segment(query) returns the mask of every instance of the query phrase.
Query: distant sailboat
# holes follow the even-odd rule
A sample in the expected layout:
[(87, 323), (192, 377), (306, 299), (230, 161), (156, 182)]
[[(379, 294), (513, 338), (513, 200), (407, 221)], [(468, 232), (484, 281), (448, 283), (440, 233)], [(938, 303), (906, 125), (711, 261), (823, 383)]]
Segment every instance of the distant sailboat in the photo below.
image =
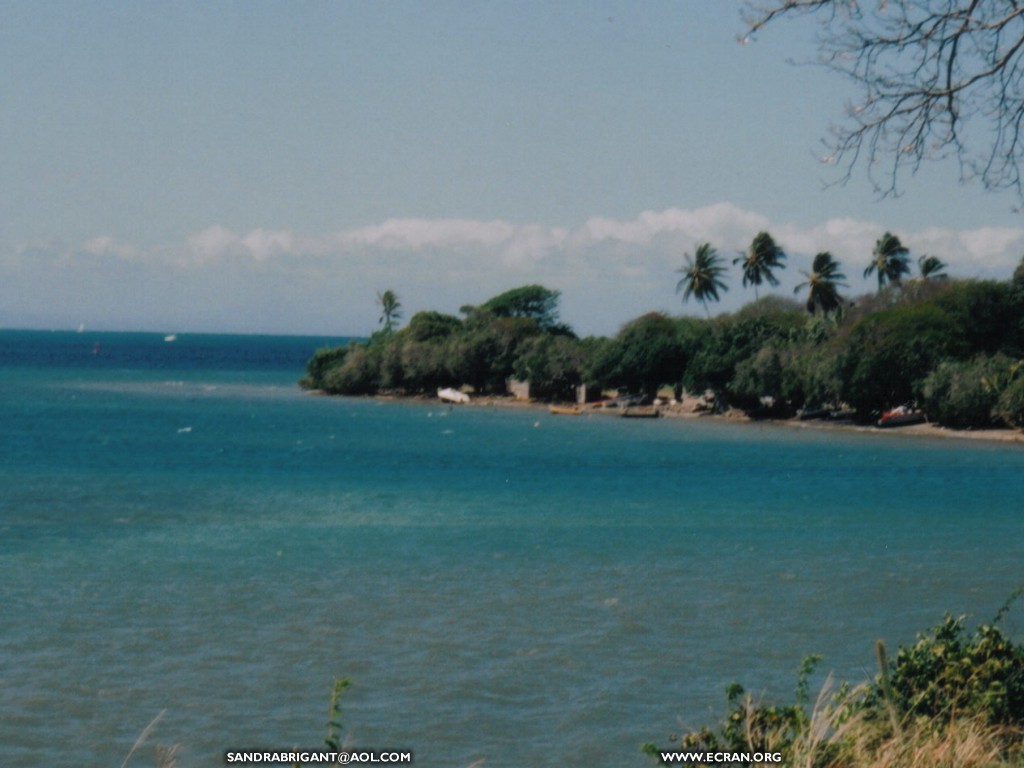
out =
[(83, 333), (86, 329), (85, 325), (84, 323), (80, 323), (77, 330), (78, 333)]
[(165, 335), (164, 340), (166, 342), (173, 342), (177, 340), (177, 335), (175, 334), (170, 334), (166, 336)]

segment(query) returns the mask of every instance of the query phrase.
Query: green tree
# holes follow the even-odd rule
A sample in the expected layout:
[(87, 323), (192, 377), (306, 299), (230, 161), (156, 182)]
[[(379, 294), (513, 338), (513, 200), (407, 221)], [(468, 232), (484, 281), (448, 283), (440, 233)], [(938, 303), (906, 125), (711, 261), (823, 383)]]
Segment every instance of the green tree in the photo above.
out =
[(677, 293), (681, 291), (684, 302), (693, 296), (702, 303), (709, 318), (708, 299), (719, 300), (719, 290), (726, 291), (727, 287), (721, 278), (726, 269), (721, 263), (721, 259), (716, 250), (708, 243), (698, 243), (693, 257), (686, 253), (686, 263), (679, 271), (683, 276), (677, 283)]
[(838, 310), (843, 303), (838, 291), (839, 286), (846, 286), (844, 273), (839, 270), (839, 265), (829, 252), (821, 252), (816, 255), (813, 261), (811, 274), (801, 269), (801, 274), (807, 277), (806, 281), (796, 286), (794, 294), (805, 288), (809, 291), (806, 305), (808, 312), (813, 313), (820, 308), (825, 315)]
[(758, 287), (765, 281), (774, 287), (780, 283), (771, 270), (784, 268), (786, 255), (767, 232), (762, 231), (755, 236), (745, 255), (739, 257), (733, 260), (733, 264), (742, 264), (743, 278), (742, 283), (744, 287), (749, 283), (753, 285), (755, 290), (755, 299), (758, 299)]
[(513, 368), (516, 378), (530, 382), (530, 397), (571, 401), (575, 399), (575, 388), (583, 381), (582, 368), (585, 356), (585, 344), (577, 339), (562, 335), (544, 334), (528, 338), (519, 346)]
[(389, 289), (377, 294), (377, 302), (381, 309), (381, 314), (379, 320), (382, 330), (384, 334), (390, 334), (393, 330), (396, 323), (400, 320), (402, 315), (401, 308), (401, 304), (396, 293), (393, 290)]
[(865, 278), (875, 272), (877, 276), (879, 292), (883, 289), (886, 282), (897, 285), (901, 282), (902, 276), (909, 273), (909, 250), (903, 246), (898, 237), (887, 231), (876, 243), (873, 252), (873, 259), (870, 265), (864, 271)]
[(421, 342), (448, 337), (462, 328), (462, 322), (459, 318), (434, 311), (421, 311), (412, 316), (407, 327), (410, 336), (416, 341)]
[(677, 386), (681, 381), (689, 355), (687, 332), (694, 323), (704, 326), (704, 321), (691, 319), (679, 321), (654, 311), (635, 319), (623, 326), (611, 344), (603, 348), (593, 367), (595, 378), (604, 386), (625, 388), (631, 392), (643, 393), (654, 398), (662, 385)]
[(854, 323), (848, 333), (837, 361), (837, 371), (840, 384), (840, 398), (857, 410), (861, 419), (868, 419), (872, 412), (887, 409), (915, 398), (925, 378), (943, 358), (962, 358), (971, 350), (964, 337), (964, 330), (951, 314), (932, 301), (912, 305), (900, 305), (872, 313)]
[(709, 389), (714, 392), (719, 407), (724, 407), (725, 402), (745, 408), (756, 409), (759, 405), (759, 396), (768, 392), (755, 393), (746, 385), (734, 387), (737, 369), (743, 361), (753, 357), (766, 345), (784, 341), (799, 331), (807, 322), (801, 306), (795, 302), (777, 297), (767, 298), (747, 305), (734, 315), (717, 318), (713, 321), (705, 323), (690, 352), (682, 382), (689, 392), (700, 393)]
[(918, 260), (919, 271), (921, 279), (939, 278), (939, 279), (948, 277), (945, 271), (947, 264), (937, 257), (928, 255), (922, 255)]
[(540, 285), (532, 284), (510, 290), (488, 300), (479, 309), (495, 317), (502, 318), (532, 318), (542, 329), (572, 333), (567, 327), (559, 323), (557, 306), (561, 291), (548, 289)]

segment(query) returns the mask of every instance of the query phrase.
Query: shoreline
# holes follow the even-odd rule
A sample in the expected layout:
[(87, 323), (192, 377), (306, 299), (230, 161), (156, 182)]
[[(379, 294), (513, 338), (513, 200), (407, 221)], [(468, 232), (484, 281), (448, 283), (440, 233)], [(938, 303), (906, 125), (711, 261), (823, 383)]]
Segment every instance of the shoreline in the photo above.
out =
[[(970, 429), (958, 430), (927, 422), (883, 429), (876, 426), (815, 420), (803, 421), (795, 417), (787, 419), (754, 419), (738, 411), (716, 414), (696, 409), (698, 398), (686, 396), (683, 402), (658, 406), (663, 418), (684, 420), (697, 419), (706, 419), (721, 423), (742, 423), (766, 425), (797, 429), (852, 431), (868, 434), (883, 434), (893, 436), (916, 437), (979, 441), (997, 444), (1009, 444), (1024, 445), (1024, 430), (1005, 428)], [(511, 396), (488, 396), (472, 399), (466, 404), (445, 404), (454, 407), (479, 408), (483, 407), (510, 408), (548, 412), (552, 404), (536, 401), (518, 400)], [(426, 404), (443, 404), (438, 398), (428, 395), (411, 395), (379, 394), (370, 396), (375, 400), (398, 402), (422, 402)], [(619, 409), (606, 409), (583, 406), (583, 415), (589, 414), (612, 418), (620, 416)]]

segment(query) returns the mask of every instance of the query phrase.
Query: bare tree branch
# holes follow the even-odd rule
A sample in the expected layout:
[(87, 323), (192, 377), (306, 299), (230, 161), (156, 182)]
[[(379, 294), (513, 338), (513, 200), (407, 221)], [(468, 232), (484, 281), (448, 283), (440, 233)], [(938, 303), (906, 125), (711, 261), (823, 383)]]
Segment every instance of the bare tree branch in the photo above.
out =
[(977, 181), (989, 189), (1010, 189), (1024, 199), (1021, 170), (1024, 159), (1024, 10), (1018, 0), (747, 0), (745, 15), (749, 38), (784, 17), (813, 16), (819, 21), (818, 38), (821, 52), (819, 63), (853, 80), (860, 93), (828, 140), (832, 159), (844, 168), (843, 181), (849, 180), (856, 165), (867, 164), (867, 176), (882, 195), (896, 195), (901, 174), (917, 172), (923, 162), (955, 155), (962, 180)]

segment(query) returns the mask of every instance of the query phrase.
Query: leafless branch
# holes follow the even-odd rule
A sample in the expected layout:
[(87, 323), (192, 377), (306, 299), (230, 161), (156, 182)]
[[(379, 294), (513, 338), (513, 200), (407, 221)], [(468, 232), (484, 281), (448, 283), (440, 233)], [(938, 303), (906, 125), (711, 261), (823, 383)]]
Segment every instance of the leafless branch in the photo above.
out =
[[(785, 17), (814, 16), (818, 20), (819, 63), (851, 79), (858, 88), (858, 98), (827, 140), (833, 157), (844, 169), (843, 180), (849, 179), (856, 165), (865, 162), (870, 180), (882, 195), (896, 195), (901, 174), (918, 170), (923, 162), (951, 155), (957, 158), (962, 180), (976, 180), (989, 189), (1011, 189), (1024, 198), (1020, 168), (1024, 157), (1024, 9), (1017, 0), (749, 0), (744, 13), (750, 36)], [(880, 178), (877, 168), (887, 169)]]

